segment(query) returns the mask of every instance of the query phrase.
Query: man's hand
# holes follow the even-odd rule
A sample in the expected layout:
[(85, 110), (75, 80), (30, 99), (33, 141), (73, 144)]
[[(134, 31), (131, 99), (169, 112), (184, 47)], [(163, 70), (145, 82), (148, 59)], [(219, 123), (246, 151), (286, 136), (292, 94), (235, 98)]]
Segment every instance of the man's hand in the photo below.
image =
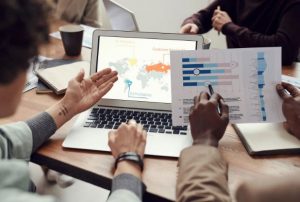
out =
[(221, 32), (224, 25), (230, 22), (232, 22), (231, 18), (230, 17), (227, 13), (227, 12), (216, 9), (214, 12), (214, 14), (212, 18), (212, 25), (216, 31)]
[(55, 121), (58, 128), (62, 125), (67, 121), (77, 114), (88, 109), (101, 99), (113, 86), (114, 82), (118, 80), (116, 71), (112, 71), (109, 67), (103, 70), (94, 74), (90, 77), (84, 80), (84, 72), (82, 69), (79, 73), (75, 78), (70, 81), (67, 88), (66, 93), (62, 100), (57, 104), (46, 111), (52, 116)]
[[(200, 95), (194, 98), (194, 105), (191, 109), (189, 119), (191, 127), (191, 132), (194, 140), (194, 144), (207, 144), (213, 146), (218, 146), (218, 142), (223, 136), (229, 121), (229, 110), (228, 105), (225, 104), (223, 100), (219, 94), (213, 94), (209, 100), (209, 94), (205, 92), (201, 92)], [(221, 115), (219, 114), (217, 108), (220, 104)]]
[(291, 133), (299, 139), (300, 139), (300, 91), (294, 86), (290, 84), (286, 83), (281, 83), (283, 84), (278, 84), (276, 88), (279, 95), (283, 100), (282, 110), (284, 115), (287, 120), (286, 126), (289, 132)]
[(181, 27), (180, 32), (182, 34), (197, 34), (199, 32), (199, 28), (196, 24), (190, 23), (188, 23)]
[[(143, 158), (145, 150), (146, 142), (146, 137), (147, 135), (143, 128), (141, 124), (137, 124), (134, 120), (130, 120), (128, 124), (122, 123), (116, 131), (110, 131), (109, 136), (109, 140), (108, 144), (111, 149), (112, 155), (116, 158), (121, 154), (125, 152), (134, 152), (140, 155), (141, 158)], [(141, 171), (139, 167), (135, 163), (128, 161), (122, 161), (118, 163), (118, 166), (114, 176), (124, 173), (129, 173), (134, 175), (137, 177), (141, 178)]]

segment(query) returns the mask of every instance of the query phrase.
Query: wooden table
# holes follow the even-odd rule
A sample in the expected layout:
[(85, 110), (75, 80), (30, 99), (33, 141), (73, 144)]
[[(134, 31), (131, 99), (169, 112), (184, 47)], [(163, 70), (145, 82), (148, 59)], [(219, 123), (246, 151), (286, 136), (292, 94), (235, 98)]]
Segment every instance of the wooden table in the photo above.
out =
[[(31, 161), (41, 165), (45, 165), (50, 168), (93, 184), (110, 190), (112, 177), (113, 177), (112, 171), (114, 160), (112, 156), (106, 152), (97, 152), (67, 149), (62, 148), (62, 143), (74, 120), (73, 119), (56, 132), (54, 136), (37, 151), (32, 157)], [(223, 139), (221, 140), (219, 148), (222, 154), (229, 164), (229, 181), (230, 191), (234, 192), (235, 188), (240, 181), (249, 178), (257, 178), (263, 175), (284, 175), (288, 172), (295, 171), (300, 169), (300, 157), (296, 156), (274, 156), (253, 158), (249, 156), (233, 128), (229, 126)], [(177, 170), (177, 159), (171, 158), (151, 157), (145, 156), (145, 169), (143, 175), (143, 179), (147, 187), (147, 192), (145, 196), (145, 201), (173, 201), (175, 198), (175, 190)], [(25, 120), (43, 111), (53, 104), (59, 101), (63, 97), (52, 94), (37, 95), (34, 89), (24, 94), (19, 108), (14, 116), (0, 120), (0, 124)], [(43, 55), (54, 58), (66, 58), (60, 41), (56, 39), (51, 39), (51, 44), (41, 49)], [(292, 76), (300, 77), (300, 64), (296, 64), (292, 67), (284, 67), (284, 74)], [(90, 50), (83, 48), (81, 59), (89, 60), (90, 55)]]

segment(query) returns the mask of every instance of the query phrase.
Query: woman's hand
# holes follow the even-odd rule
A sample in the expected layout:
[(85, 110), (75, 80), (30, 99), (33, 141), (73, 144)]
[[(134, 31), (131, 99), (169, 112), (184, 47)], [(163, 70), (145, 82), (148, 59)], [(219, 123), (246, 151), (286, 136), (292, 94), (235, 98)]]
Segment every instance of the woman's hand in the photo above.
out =
[[(143, 159), (146, 143), (146, 131), (144, 131), (142, 125), (137, 123), (132, 119), (128, 124), (122, 123), (117, 130), (111, 131), (109, 134), (109, 146), (112, 152), (112, 155), (116, 158), (121, 154), (125, 152), (134, 152), (138, 154)], [(115, 175), (116, 176), (123, 173), (128, 173), (140, 178), (141, 178), (141, 171), (138, 165), (132, 162), (128, 161), (120, 161), (118, 165)]]
[(65, 95), (60, 102), (49, 109), (47, 111), (54, 119), (58, 128), (62, 125), (67, 121), (77, 114), (88, 109), (98, 102), (113, 86), (114, 82), (118, 81), (117, 72), (113, 71), (109, 68), (107, 68), (94, 74), (90, 77), (84, 80), (84, 72), (82, 69), (79, 73), (75, 78), (69, 81), (68, 87)]

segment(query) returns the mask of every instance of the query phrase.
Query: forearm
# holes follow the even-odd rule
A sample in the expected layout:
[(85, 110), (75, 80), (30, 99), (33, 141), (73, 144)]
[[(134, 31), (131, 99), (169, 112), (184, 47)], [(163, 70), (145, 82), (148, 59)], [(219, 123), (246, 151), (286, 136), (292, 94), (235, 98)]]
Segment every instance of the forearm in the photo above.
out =
[(74, 112), (74, 104), (64, 100), (66, 99), (62, 99), (62, 100), (49, 108), (46, 111), (52, 118), (55, 123), (56, 127), (59, 128), (72, 118), (74, 118), (72, 117), (78, 113)]
[(57, 129), (57, 127), (54, 120), (47, 112), (44, 112), (31, 119), (26, 121), (27, 124), (31, 130), (32, 134), (32, 153), (34, 152), (45, 142), (54, 134)]
[(213, 15), (215, 9), (217, 9), (218, 4), (219, 6), (219, 1), (217, 0), (215, 0), (207, 7), (206, 8), (201, 10), (194, 14), (190, 17), (184, 20), (184, 21), (182, 24), (182, 26), (186, 24), (191, 23), (196, 24), (199, 28), (199, 34), (205, 33), (212, 29), (212, 24), (211, 19)]
[(117, 169), (115, 172), (114, 176), (115, 176), (112, 183), (111, 195), (110, 195), (108, 200), (109, 202), (126, 201), (130, 202), (135, 201), (142, 201), (143, 195), (145, 191), (146, 187), (145, 186), (141, 180), (142, 179), (142, 175), (139, 167), (135, 164), (127, 161), (122, 161), (124, 162), (119, 162)]
[(226, 201), (230, 201), (230, 199), (227, 182), (227, 164), (222, 158), (217, 149), (211, 146), (197, 145), (198, 146), (193, 146), (182, 151), (179, 162), (179, 173), (177, 183), (177, 201), (183, 202), (186, 201), (193, 202), (191, 201), (217, 202)]

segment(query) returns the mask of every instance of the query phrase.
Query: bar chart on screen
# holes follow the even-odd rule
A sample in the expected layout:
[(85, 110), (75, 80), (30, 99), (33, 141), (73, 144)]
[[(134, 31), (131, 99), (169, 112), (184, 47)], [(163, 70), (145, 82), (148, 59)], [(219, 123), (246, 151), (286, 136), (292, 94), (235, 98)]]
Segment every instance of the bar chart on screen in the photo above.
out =
[(229, 115), (231, 123), (260, 122), (280, 122), (284, 120), (281, 110), (281, 101), (275, 91), (276, 84), (281, 82), (281, 63), (280, 56), (281, 52), (279, 48), (251, 48), (247, 49), (211, 50), (187, 51), (175, 51), (171, 53), (172, 100), (173, 124), (177, 125), (188, 124), (188, 117), (191, 105), (194, 103), (193, 98), (202, 91), (208, 91), (208, 85), (212, 85), (216, 92), (222, 95), (225, 101), (229, 105), (230, 111)]

